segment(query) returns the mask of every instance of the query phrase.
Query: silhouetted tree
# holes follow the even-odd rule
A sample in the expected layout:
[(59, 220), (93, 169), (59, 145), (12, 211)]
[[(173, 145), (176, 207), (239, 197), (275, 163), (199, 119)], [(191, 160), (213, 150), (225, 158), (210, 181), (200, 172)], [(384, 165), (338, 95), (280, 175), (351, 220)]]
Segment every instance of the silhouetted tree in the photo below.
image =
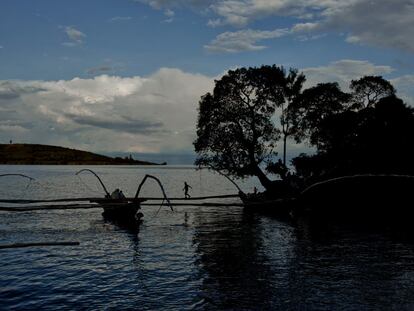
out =
[(322, 84), (304, 91), (293, 112), (295, 114), (296, 138), (299, 141), (306, 139), (317, 150), (316, 154), (308, 156), (303, 154), (292, 161), (298, 175), (312, 182), (332, 177), (360, 173), (383, 173), (414, 174), (414, 168), (414, 111), (395, 96), (395, 91), (392, 85), (381, 77), (364, 77), (351, 83), (352, 94), (343, 93), (335, 83)]
[[(265, 73), (255, 68), (242, 68), (230, 71), (219, 80), (215, 81), (215, 87), (213, 93), (208, 93), (202, 97), (199, 106), (199, 113), (197, 125), (197, 138), (194, 144), (197, 154), (196, 165), (209, 167), (215, 170), (224, 172), (230, 176), (242, 178), (248, 176), (257, 176), (263, 186), (267, 189), (271, 188), (272, 182), (262, 170), (260, 165), (275, 156), (274, 148), (276, 142), (280, 137), (280, 131), (275, 126), (272, 119), (279, 102), (283, 100), (279, 91), (274, 91), (272, 100), (268, 100), (269, 91), (263, 87), (263, 81), (266, 77)], [(271, 72), (281, 75), (277, 79), (283, 79), (283, 72), (277, 70)]]
[(311, 145), (315, 146), (319, 150), (326, 150), (336, 137), (332, 137), (330, 119), (334, 115), (345, 111), (349, 105), (350, 95), (341, 91), (337, 83), (322, 83), (305, 90), (291, 106), (288, 113), (290, 121), (292, 119), (292, 131), (297, 142), (301, 142), (305, 139), (308, 139)]
[[(289, 181), (301, 177), (304, 181), (313, 182), (327, 178), (358, 173), (414, 173), (414, 111), (395, 96), (395, 89), (390, 83), (381, 77), (369, 76), (350, 82), (351, 93), (344, 93), (337, 83), (322, 83), (302, 91), (305, 76), (292, 69), (288, 73), (282, 68), (274, 65), (255, 68), (242, 68), (230, 71), (219, 80), (215, 81), (214, 93), (208, 93), (201, 97), (197, 127), (197, 138), (194, 143), (197, 154), (196, 165), (207, 167), (233, 177), (242, 178), (249, 176), (257, 176), (266, 189), (283, 195), (283, 191), (275, 191), (277, 186), (288, 189)], [(297, 142), (307, 142), (317, 150), (312, 156), (303, 154), (292, 160), (297, 175), (293, 177), (286, 167), (286, 146), (288, 137), (294, 137)], [(283, 161), (273, 162), (277, 154), (274, 150), (276, 143), (282, 137), (284, 148)], [(262, 170), (266, 163), (268, 172), (280, 175), (285, 182), (271, 181)], [(274, 122), (276, 110), (280, 108), (280, 129)]]
[(391, 83), (380, 76), (365, 76), (359, 79), (351, 81), (350, 88), (353, 92), (353, 96), (355, 108), (359, 109), (373, 106), (382, 98), (394, 95), (395, 94), (395, 90)]
[[(264, 91), (268, 99), (273, 102), (280, 110), (280, 128), (283, 144), (283, 164), (286, 168), (287, 139), (294, 134), (294, 128), (293, 126), (294, 120), (291, 113), (289, 113), (290, 109), (299, 98), (302, 90), (303, 85), (306, 79), (303, 73), (298, 73), (297, 69), (290, 68), (287, 74), (284, 68), (274, 65), (272, 66), (263, 66), (258, 69), (260, 71), (263, 83)], [(272, 167), (272, 162), (269, 167)]]
[(294, 120), (289, 112), (291, 108), (298, 99), (300, 97), (303, 85), (306, 79), (303, 73), (299, 74), (297, 70), (291, 68), (288, 74), (285, 79), (284, 92), (283, 91), (285, 102), (281, 105), (282, 110), (281, 115), (281, 123), (283, 139), (283, 163), (286, 167), (286, 158), (287, 138), (294, 134), (294, 129), (293, 124)]
[(392, 173), (414, 173), (413, 167), (414, 151), (414, 110), (394, 95), (379, 99), (374, 108), (369, 108), (359, 113), (359, 123), (356, 129), (355, 141), (353, 154), (355, 155), (354, 163), (356, 168), (361, 171)]

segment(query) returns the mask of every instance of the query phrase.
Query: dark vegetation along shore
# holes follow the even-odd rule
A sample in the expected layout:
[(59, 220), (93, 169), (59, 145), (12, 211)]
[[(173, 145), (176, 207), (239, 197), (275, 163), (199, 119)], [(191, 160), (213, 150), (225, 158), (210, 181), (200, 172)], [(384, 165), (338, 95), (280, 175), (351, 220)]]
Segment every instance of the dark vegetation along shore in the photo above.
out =
[(135, 160), (131, 157), (132, 156), (123, 158), (119, 157), (114, 158), (89, 152), (56, 146), (43, 145), (37, 144), (0, 144), (0, 164), (43, 165), (154, 165), (157, 163)]
[[(384, 202), (383, 197), (391, 198), (387, 203), (408, 211), (405, 204), (394, 204), (397, 198), (410, 197), (414, 184), (414, 118), (414, 109), (397, 96), (397, 92), (390, 82), (379, 76), (365, 76), (351, 82), (345, 92), (337, 82), (323, 83), (304, 89), (306, 77), (295, 69), (288, 70), (274, 65), (232, 70), (215, 82), (214, 92), (203, 95), (200, 101), (197, 128), (197, 138), (194, 144), (198, 157), (195, 163), (200, 166), (206, 166), (232, 179), (256, 176), (265, 190), (263, 193), (241, 194), (243, 201), (258, 202), (279, 200), (283, 202), (302, 201), (301, 208), (314, 200), (316, 205), (326, 200), (330, 208), (347, 198), (346, 210), (366, 199), (364, 208), (371, 207), (371, 212)], [(303, 153), (286, 163), (288, 146), (296, 143), (310, 147), (307, 154)], [(280, 210), (282, 205), (273, 203), (269, 206), (275, 210)], [(275, 150), (280, 143), (281, 155)], [(293, 211), (289, 205), (286, 211)], [(314, 185), (311, 191), (305, 191)], [(358, 213), (363, 209), (357, 207)]]

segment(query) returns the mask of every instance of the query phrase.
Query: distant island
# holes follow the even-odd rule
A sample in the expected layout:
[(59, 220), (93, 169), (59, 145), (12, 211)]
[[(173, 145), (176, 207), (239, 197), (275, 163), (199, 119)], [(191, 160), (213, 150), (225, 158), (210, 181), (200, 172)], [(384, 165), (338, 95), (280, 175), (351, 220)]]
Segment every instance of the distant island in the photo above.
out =
[(34, 144), (0, 144), (0, 164), (34, 165), (158, 165), (158, 164), (145, 161), (141, 161), (133, 159), (132, 156), (121, 158), (123, 157), (111, 157), (97, 154), (90, 152), (73, 149), (57, 146)]

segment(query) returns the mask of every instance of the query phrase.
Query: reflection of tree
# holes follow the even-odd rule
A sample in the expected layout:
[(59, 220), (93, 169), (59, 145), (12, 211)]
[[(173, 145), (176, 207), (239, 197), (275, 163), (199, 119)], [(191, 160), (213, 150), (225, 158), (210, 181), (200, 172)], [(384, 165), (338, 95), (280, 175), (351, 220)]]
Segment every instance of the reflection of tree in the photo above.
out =
[(296, 239), (291, 260), (287, 265), (289, 270), (289, 290), (293, 293), (291, 302), (296, 310), (306, 309), (319, 310), (374, 310), (383, 309), (385, 305), (387, 309), (406, 309), (408, 305), (413, 304), (412, 291), (414, 280), (405, 277), (414, 273), (412, 262), (414, 255), (411, 242), (407, 243), (389, 236), (386, 232), (370, 229), (360, 228), (341, 226), (326, 226), (321, 228), (320, 224), (310, 223), (304, 223), (299, 225), (296, 231)]
[(255, 309), (259, 306), (263, 309), (270, 309), (272, 291), (269, 283), (271, 274), (269, 268), (266, 264), (266, 259), (262, 249), (260, 233), (260, 226), (255, 218), (245, 217), (237, 211), (236, 213), (228, 213), (208, 211), (200, 212), (196, 214), (194, 240), (199, 258), (199, 264), (206, 273), (206, 277), (204, 277), (201, 291), (206, 304), (215, 309)]

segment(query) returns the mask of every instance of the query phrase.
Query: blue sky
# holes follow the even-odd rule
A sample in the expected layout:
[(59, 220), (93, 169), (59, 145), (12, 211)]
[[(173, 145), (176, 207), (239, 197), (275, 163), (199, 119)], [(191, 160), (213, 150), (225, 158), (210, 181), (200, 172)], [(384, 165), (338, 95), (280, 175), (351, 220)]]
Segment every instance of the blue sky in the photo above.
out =
[(345, 89), (350, 80), (368, 74), (382, 75), (393, 82), (399, 94), (409, 104), (414, 105), (414, 0), (375, 1), (355, 0), (92, 0), (85, 1), (19, 0), (2, 0), (0, 6), (0, 140), (4, 142), (13, 139), (20, 142), (57, 144), (100, 152), (191, 152), (199, 97), (213, 88), (213, 80), (233, 67), (275, 64), (301, 69), (308, 77), (308, 86), (323, 81), (338, 81)]

